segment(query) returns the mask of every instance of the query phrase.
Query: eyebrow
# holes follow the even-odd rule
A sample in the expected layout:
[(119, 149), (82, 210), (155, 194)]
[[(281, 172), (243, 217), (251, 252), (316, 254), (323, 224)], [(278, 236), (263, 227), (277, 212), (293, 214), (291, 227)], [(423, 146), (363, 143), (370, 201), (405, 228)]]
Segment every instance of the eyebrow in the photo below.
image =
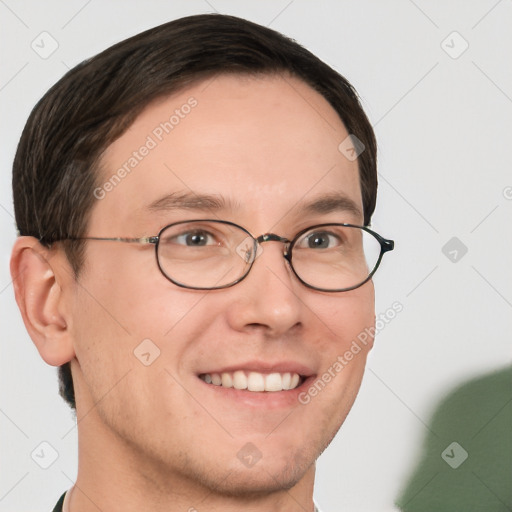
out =
[[(219, 195), (207, 194), (200, 194), (186, 191), (182, 191), (164, 195), (146, 206), (145, 209), (150, 212), (163, 212), (177, 210), (216, 211), (229, 210), (234, 211), (240, 209), (239, 204)], [(357, 218), (362, 218), (363, 214), (357, 203), (341, 192), (333, 192), (327, 194), (321, 195), (308, 202), (301, 202), (296, 205), (296, 209), (300, 215), (309, 214), (326, 214), (340, 212), (346, 212), (354, 214)]]
[(343, 193), (334, 192), (328, 194), (322, 195), (311, 201), (306, 203), (301, 204), (297, 207), (301, 213), (326, 214), (340, 212), (346, 212), (354, 214), (357, 218), (363, 218), (363, 214), (357, 203)]
[(232, 209), (238, 209), (237, 205), (221, 196), (208, 194), (200, 194), (189, 192), (175, 192), (166, 195), (154, 201), (144, 208), (150, 212), (163, 212), (171, 210), (181, 210), (214, 211)]

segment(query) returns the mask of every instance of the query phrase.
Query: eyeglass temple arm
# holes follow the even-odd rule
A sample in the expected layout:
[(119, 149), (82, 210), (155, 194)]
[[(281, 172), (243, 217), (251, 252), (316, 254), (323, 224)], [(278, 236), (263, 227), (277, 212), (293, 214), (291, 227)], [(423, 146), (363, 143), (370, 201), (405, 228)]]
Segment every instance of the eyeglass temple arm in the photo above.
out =
[(381, 244), (382, 250), (383, 253), (391, 251), (394, 249), (394, 242), (393, 240), (385, 239), (381, 237), (381, 240), (379, 240)]
[(127, 237), (91, 237), (71, 238), (68, 239), (72, 240), (86, 240), (107, 241), (113, 241), (129, 243), (152, 244), (156, 244), (160, 238), (157, 236), (150, 236), (148, 237), (133, 238)]

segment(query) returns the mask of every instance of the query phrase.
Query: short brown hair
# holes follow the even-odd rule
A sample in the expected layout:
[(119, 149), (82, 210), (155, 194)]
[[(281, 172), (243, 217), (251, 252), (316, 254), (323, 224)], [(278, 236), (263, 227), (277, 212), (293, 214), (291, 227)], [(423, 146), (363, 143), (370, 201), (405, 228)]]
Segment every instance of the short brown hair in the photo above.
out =
[[(339, 115), (349, 133), (355, 135), (364, 145), (365, 149), (358, 159), (365, 225), (369, 223), (375, 207), (377, 190), (376, 143), (373, 129), (362, 108), (356, 92), (346, 79), (299, 44), (275, 31), (237, 17), (215, 14), (203, 14), (177, 19), (144, 32), (121, 42), (73, 68), (49, 90), (33, 109), (23, 131), (13, 164), (13, 189), (15, 216), (20, 235), (34, 236), (47, 246), (58, 240), (85, 235), (91, 209), (96, 199), (93, 193), (99, 179), (98, 165), (105, 149), (125, 132), (145, 107), (156, 98), (174, 93), (193, 83), (220, 73), (259, 74), (288, 73), (302, 80), (323, 96)], [(76, 408), (69, 362), (59, 369), (60, 393), (72, 408)], [(83, 241), (64, 242), (64, 250), (77, 277), (83, 262)]]

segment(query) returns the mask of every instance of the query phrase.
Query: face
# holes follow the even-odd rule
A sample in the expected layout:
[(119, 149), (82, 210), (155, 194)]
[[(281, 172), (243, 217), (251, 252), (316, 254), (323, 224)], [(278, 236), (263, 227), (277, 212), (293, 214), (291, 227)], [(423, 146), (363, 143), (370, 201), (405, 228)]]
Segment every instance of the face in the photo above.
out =
[[(350, 292), (328, 293), (308, 289), (295, 277), (283, 255), (283, 243), (265, 242), (247, 278), (229, 289), (203, 291), (180, 288), (163, 277), (156, 264), (154, 246), (90, 240), (86, 249), (86, 264), (69, 298), (72, 315), (71, 329), (77, 358), (71, 362), (77, 397), (80, 435), (94, 457), (108, 452), (137, 461), (137, 466), (154, 482), (191, 481), (226, 494), (256, 493), (291, 487), (313, 471), (312, 464), (338, 430), (351, 407), (360, 385), (370, 341), (348, 361), (344, 356), (359, 334), (374, 323), (374, 293), (371, 281)], [(362, 204), (357, 162), (346, 159), (337, 147), (349, 134), (326, 100), (296, 78), (221, 76), (149, 105), (124, 135), (109, 147), (102, 159), (102, 186), (90, 218), (88, 237), (139, 237), (155, 235), (168, 224), (185, 220), (211, 218), (236, 222), (255, 236), (270, 232), (289, 238), (310, 225), (333, 222), (363, 223)], [(216, 373), (225, 385), (244, 374), (252, 383), (276, 381), (278, 388), (289, 381), (298, 388), (278, 391), (246, 391), (206, 382)], [(343, 198), (322, 209), (320, 199), (335, 194)], [(311, 386), (323, 376), (323, 385)]]

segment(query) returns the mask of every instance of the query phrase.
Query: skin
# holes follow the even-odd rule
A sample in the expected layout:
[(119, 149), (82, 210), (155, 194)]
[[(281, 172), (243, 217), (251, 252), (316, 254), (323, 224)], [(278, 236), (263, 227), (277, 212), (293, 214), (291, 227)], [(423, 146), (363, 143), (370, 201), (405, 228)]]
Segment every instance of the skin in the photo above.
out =
[[(76, 396), (79, 443), (79, 471), (70, 502), (71, 512), (147, 510), (160, 511), (296, 511), (313, 510), (314, 463), (341, 426), (359, 390), (371, 341), (307, 405), (263, 394), (251, 399), (213, 390), (198, 378), (198, 374), (254, 361), (271, 364), (285, 361), (303, 365), (313, 377), (322, 375), (374, 319), (374, 291), (372, 281), (351, 292), (327, 293), (308, 289), (296, 279), (282, 255), (282, 243), (263, 243), (263, 250), (246, 279), (231, 288), (207, 292), (179, 288), (164, 278), (155, 263), (154, 246), (106, 242), (87, 242), (85, 266), (76, 282), (61, 248), (43, 249), (34, 238), (20, 237), (13, 248), (12, 265), (16, 296), (25, 324), (43, 359), (52, 366), (71, 361)], [(326, 222), (349, 222), (362, 225), (362, 215), (344, 210), (322, 213), (303, 212), (300, 204), (336, 191), (351, 199), (363, 211), (357, 164), (348, 160), (337, 149), (348, 133), (327, 101), (303, 82), (288, 76), (257, 77), (219, 76), (149, 105), (125, 134), (110, 146), (102, 158), (103, 183), (141, 146), (156, 127), (192, 96), (198, 104), (111, 192), (94, 204), (87, 235), (104, 237), (156, 235), (165, 224), (185, 219), (218, 218), (239, 223), (256, 236), (269, 231), (290, 238), (306, 226)], [(217, 195), (234, 204), (215, 210), (174, 209), (153, 212), (144, 207), (164, 195), (175, 191)], [(132, 353), (142, 340), (149, 338), (160, 349), (160, 357), (146, 367)], [(244, 447), (262, 456), (252, 467), (246, 466), (236, 454)]]

